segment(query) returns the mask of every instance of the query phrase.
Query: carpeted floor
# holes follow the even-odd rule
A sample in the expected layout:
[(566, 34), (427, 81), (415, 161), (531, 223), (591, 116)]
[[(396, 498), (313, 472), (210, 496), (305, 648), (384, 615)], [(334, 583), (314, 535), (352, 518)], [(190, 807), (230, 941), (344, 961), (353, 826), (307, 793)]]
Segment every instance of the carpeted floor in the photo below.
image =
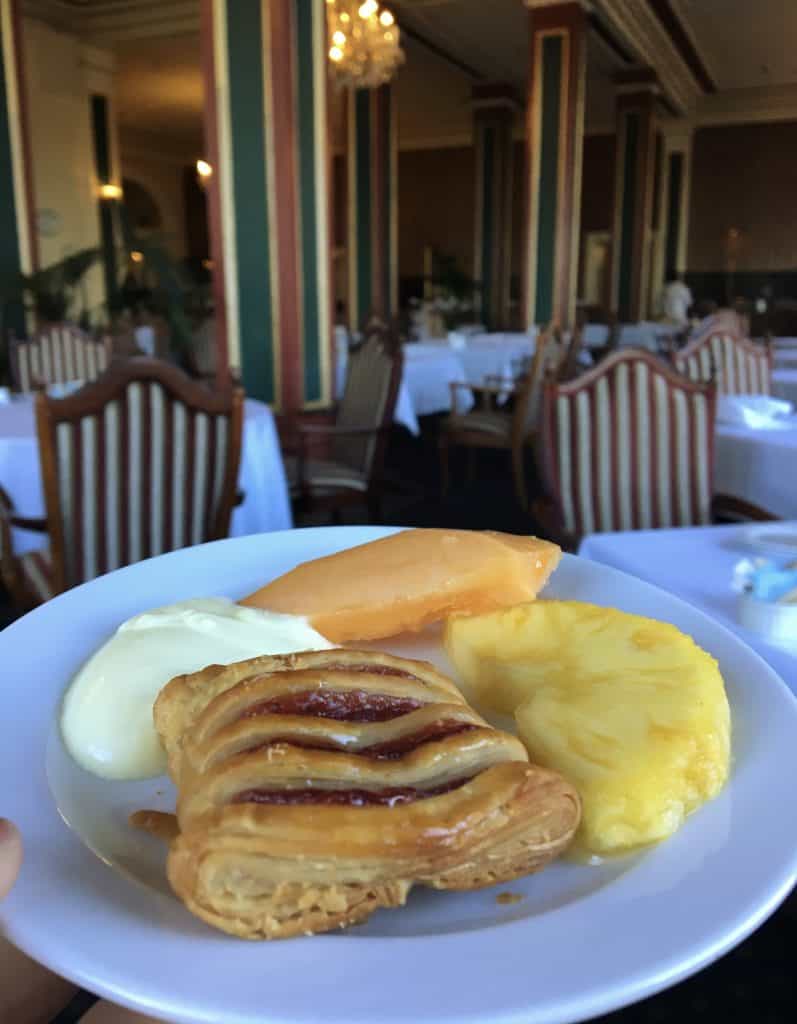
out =
[[(794, 953), (797, 948), (797, 895), (793, 895), (757, 932), (724, 958), (669, 991), (600, 1019), (613, 1024), (657, 1024), (671, 1021), (680, 1024), (695, 1024), (710, 1017), (726, 1024), (784, 1024), (797, 1018), (797, 987), (794, 982)], [(451, 490), (445, 498), (440, 495), (436, 437), (438, 425), (433, 417), (423, 423), (423, 436), (416, 440), (399, 428), (392, 434), (386, 466), (391, 475), (402, 483), (402, 493), (390, 495), (385, 504), (385, 523), (397, 525), (501, 530), (517, 533), (539, 532), (536, 524), (520, 510), (515, 499), (508, 456), (501, 453), (479, 453), (473, 479), (468, 479), (467, 459), (455, 459)], [(12, 619), (12, 612), (0, 593), (0, 627)], [(364, 511), (355, 510), (346, 516), (346, 522), (364, 522)], [(573, 978), (577, 985), (578, 962), (573, 963)]]

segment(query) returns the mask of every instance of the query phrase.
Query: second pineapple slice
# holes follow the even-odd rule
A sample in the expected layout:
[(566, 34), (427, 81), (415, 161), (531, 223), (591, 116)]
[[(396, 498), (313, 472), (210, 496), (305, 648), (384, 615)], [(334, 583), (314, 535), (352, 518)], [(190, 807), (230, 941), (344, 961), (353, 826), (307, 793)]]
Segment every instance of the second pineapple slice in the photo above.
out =
[(674, 626), (611, 609), (572, 601), (539, 601), (491, 614), (449, 619), (445, 641), (448, 654), (478, 702), (497, 710), (513, 713), (533, 761), (559, 771), (577, 787), (584, 803), (579, 843), (583, 852), (606, 855), (663, 839), (677, 830), (687, 815), (720, 791), (728, 775), (730, 750), (730, 711), (717, 662)]

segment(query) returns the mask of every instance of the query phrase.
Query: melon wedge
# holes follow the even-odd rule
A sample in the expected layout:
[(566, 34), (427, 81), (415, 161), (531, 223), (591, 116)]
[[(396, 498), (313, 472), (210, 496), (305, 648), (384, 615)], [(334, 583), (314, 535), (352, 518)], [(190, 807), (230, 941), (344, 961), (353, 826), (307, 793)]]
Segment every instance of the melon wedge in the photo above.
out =
[(454, 614), (479, 614), (533, 600), (557, 565), (562, 552), (557, 545), (534, 538), (497, 533), (434, 529), (409, 530), (300, 565), (242, 600), (241, 604), (278, 612), (306, 616), (313, 627), (334, 643), (371, 640), (419, 629)]

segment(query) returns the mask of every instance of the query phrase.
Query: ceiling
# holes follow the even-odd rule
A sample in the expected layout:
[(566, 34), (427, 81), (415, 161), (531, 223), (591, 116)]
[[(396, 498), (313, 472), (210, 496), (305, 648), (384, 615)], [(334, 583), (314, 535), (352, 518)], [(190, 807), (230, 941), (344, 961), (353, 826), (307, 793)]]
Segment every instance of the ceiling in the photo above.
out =
[(797, 0), (679, 0), (677, 7), (692, 32), (704, 62), (720, 90), (791, 84), (797, 84)]
[[(436, 138), (451, 145), (470, 135), (469, 95), (475, 81), (501, 81), (514, 85), (520, 94), (524, 92), (528, 62), (528, 11), (521, 0), (395, 0), (391, 4), (403, 28), (407, 61), (398, 78), (400, 145), (428, 145)], [(124, 31), (91, 33), (95, 42), (112, 47), (118, 57), (118, 115), (122, 132), (144, 132), (166, 136), (175, 143), (201, 147), (203, 90), (201, 78), (199, 39), (196, 31), (157, 35), (154, 31), (159, 11), (165, 19), (167, 8), (186, 22), (195, 26), (199, 0), (57, 0), (62, 8), (83, 9), (90, 19), (124, 16)], [(669, 0), (670, 6), (678, 13), (705, 65), (720, 90), (784, 86), (797, 83), (797, 0)], [(617, 54), (593, 32), (589, 33), (586, 102), (587, 129), (592, 131), (611, 130), (615, 112), (611, 77), (623, 64)], [(50, 0), (25, 0), (33, 6)], [(105, 24), (91, 19), (86, 26)]]

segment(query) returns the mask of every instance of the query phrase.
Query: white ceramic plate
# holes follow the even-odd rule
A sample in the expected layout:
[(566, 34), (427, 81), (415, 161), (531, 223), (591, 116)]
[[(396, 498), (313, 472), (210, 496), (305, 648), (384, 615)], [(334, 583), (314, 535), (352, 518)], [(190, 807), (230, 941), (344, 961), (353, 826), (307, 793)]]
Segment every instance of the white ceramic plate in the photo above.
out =
[(736, 538), (738, 543), (756, 552), (776, 557), (797, 559), (797, 521), (779, 521), (762, 524), (752, 525), (740, 530)]
[[(237, 539), (174, 553), (100, 578), (47, 604), (0, 633), (2, 812), (19, 822), (26, 839), (26, 857), (21, 878), (1, 912), (10, 939), (30, 955), (96, 993), (164, 1019), (200, 1024), (413, 1022), (557, 1024), (598, 1015), (664, 988), (712, 961), (745, 937), (773, 911), (796, 881), (797, 819), (791, 811), (797, 763), (797, 702), (766, 664), (736, 637), (687, 604), (621, 572), (566, 556), (546, 594), (607, 604), (674, 622), (720, 659), (734, 718), (734, 774), (722, 795), (691, 818), (675, 837), (655, 849), (597, 867), (558, 862), (539, 875), (500, 888), (467, 894), (414, 891), (406, 908), (376, 913), (368, 924), (339, 934), (265, 944), (240, 941), (214, 931), (189, 915), (169, 893), (163, 877), (163, 852), (157, 841), (127, 828), (127, 814), (140, 806), (170, 806), (174, 795), (165, 781), (125, 784), (102, 783), (81, 771), (65, 756), (56, 726), (60, 697), (73, 672), (121, 621), (147, 608), (197, 595), (241, 596), (300, 561), (380, 536), (387, 531), (371, 528), (296, 531)], [(388, 646), (446, 664), (432, 635)], [(498, 904), (496, 895), (507, 890), (523, 898), (509, 905)]]

